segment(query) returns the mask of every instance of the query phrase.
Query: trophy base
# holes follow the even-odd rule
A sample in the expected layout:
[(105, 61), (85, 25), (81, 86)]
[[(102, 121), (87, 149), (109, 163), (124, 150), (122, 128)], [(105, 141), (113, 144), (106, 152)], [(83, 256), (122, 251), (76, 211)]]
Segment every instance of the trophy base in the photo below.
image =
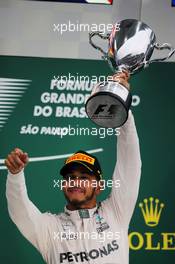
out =
[(103, 88), (106, 88), (112, 85), (113, 87), (115, 84), (115, 94), (114, 92), (104, 91), (100, 91), (93, 93), (87, 101), (85, 106), (86, 112), (89, 118), (97, 125), (107, 128), (115, 128), (120, 127), (127, 121), (129, 108), (130, 108), (132, 100), (132, 96), (130, 92), (123, 86), (115, 82), (111, 82), (113, 83), (107, 83), (102, 89), (100, 84), (95, 88), (96, 92), (99, 88), (99, 90), (106, 90)]

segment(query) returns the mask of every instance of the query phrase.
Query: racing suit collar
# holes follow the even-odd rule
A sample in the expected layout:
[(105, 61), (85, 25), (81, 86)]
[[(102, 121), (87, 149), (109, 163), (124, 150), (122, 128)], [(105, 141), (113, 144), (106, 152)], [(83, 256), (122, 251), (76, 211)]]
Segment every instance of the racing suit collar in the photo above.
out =
[(66, 205), (64, 208), (64, 210), (65, 214), (69, 216), (71, 218), (78, 219), (85, 218), (89, 218), (94, 217), (92, 216), (96, 213), (98, 206), (97, 208), (97, 203), (96, 206), (94, 208), (88, 209), (83, 209), (71, 210), (67, 209)]

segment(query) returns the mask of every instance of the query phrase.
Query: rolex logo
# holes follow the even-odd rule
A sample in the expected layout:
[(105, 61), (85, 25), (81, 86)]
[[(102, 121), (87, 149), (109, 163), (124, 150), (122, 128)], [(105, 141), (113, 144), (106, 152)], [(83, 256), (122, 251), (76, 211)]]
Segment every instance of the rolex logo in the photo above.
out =
[(150, 199), (144, 199), (142, 204), (141, 202), (139, 205), (139, 206), (141, 209), (146, 225), (153, 227), (158, 225), (164, 204), (162, 203), (160, 203), (159, 199), (155, 199), (152, 197), (148, 198)]

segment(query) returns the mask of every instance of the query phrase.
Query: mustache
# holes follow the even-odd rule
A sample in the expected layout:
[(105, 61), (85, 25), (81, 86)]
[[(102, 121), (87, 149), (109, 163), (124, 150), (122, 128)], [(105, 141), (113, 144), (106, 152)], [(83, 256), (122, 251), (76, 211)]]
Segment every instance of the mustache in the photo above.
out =
[(74, 191), (79, 191), (85, 193), (85, 189), (80, 187), (71, 187), (67, 188), (67, 191), (71, 191), (69, 192)]
[[(64, 195), (66, 199), (68, 202), (69, 203), (73, 205), (78, 209), (82, 208), (80, 206), (84, 205), (85, 204), (89, 201), (92, 200), (93, 196), (94, 196), (95, 190), (96, 188), (94, 187), (91, 194), (87, 196), (81, 201), (77, 200), (78, 199), (71, 200), (69, 199), (69, 195), (65, 192), (64, 191)], [(72, 188), (74, 188), (73, 186)]]

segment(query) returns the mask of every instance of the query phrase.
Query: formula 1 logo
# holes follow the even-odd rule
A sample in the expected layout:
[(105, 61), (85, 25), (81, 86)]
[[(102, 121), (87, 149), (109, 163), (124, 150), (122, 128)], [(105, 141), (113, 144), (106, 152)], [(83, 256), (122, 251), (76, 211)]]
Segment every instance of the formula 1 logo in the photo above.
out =
[(0, 78), (0, 131), (2, 130), (5, 125), (8, 121), (9, 118), (15, 109), (21, 99), (22, 99), (23, 95), (30, 84), (31, 80), (20, 79), (4, 78)]
[(99, 104), (92, 117), (95, 119), (96, 118), (108, 118), (108, 120), (111, 116), (111, 118), (115, 116), (117, 114), (119, 107), (119, 105), (113, 105), (115, 104), (110, 105), (104, 104)]

